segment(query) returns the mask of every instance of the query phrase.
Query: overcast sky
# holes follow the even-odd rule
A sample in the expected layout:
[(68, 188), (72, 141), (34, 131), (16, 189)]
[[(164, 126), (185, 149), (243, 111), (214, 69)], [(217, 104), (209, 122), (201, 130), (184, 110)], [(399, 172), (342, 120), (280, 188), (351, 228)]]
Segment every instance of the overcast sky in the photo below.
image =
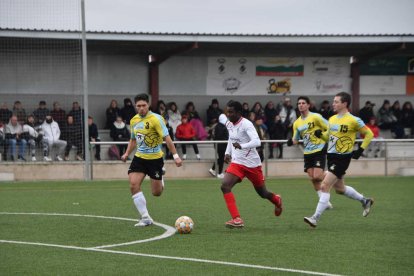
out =
[[(402, 34), (414, 34), (414, 0), (256, 0), (103, 0), (85, 0), (86, 6), (86, 21), (87, 29), (93, 31), (165, 32), (192, 33), (232, 33), (255, 34)], [(59, 29), (79, 29), (79, 18), (80, 0), (0, 0), (0, 27)]]

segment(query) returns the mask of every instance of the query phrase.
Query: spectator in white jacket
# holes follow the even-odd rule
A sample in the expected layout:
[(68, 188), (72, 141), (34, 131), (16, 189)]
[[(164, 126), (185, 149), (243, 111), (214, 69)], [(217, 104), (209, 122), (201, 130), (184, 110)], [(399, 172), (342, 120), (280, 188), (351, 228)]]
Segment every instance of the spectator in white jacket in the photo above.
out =
[(63, 158), (61, 156), (64, 152), (67, 142), (63, 140), (60, 140), (60, 136), (61, 132), (58, 124), (53, 120), (51, 115), (47, 115), (44, 121), (41, 126), (43, 133), (43, 139), (45, 144), (44, 155), (44, 161), (53, 161), (49, 156), (50, 151), (53, 147), (57, 147), (57, 151), (56, 158), (57, 161), (63, 161)]

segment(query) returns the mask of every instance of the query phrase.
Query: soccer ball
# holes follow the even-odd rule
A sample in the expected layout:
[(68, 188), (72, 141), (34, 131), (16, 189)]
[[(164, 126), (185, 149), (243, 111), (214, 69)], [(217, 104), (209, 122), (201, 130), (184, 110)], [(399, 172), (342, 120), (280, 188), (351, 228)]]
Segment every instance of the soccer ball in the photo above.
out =
[(188, 234), (192, 231), (194, 224), (193, 220), (190, 217), (186, 216), (182, 216), (178, 218), (175, 223), (175, 227), (178, 233), (183, 234)]

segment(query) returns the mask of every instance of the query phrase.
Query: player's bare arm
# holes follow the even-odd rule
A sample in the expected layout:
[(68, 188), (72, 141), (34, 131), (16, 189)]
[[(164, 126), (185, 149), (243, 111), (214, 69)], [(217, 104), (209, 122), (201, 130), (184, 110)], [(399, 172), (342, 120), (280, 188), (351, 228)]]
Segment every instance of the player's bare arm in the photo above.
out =
[(178, 167), (182, 166), (182, 161), (178, 154), (174, 144), (172, 141), (171, 137), (169, 135), (164, 138), (164, 139), (169, 150), (172, 154), (176, 165)]
[(128, 157), (131, 153), (132, 151), (136, 149), (136, 140), (134, 139), (130, 139), (130, 142), (129, 140), (128, 146), (125, 152), (121, 157), (121, 159), (123, 162), (127, 162), (126, 161)]

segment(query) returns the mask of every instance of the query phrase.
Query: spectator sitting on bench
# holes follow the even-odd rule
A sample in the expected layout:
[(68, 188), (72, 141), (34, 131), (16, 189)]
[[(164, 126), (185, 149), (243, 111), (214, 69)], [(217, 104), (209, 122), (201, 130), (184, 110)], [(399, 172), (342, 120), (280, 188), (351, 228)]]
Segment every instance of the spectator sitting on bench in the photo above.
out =
[[(117, 116), (115, 122), (113, 122), (110, 133), (111, 138), (115, 141), (129, 141), (130, 139), (130, 133), (123, 120), (121, 116)], [(127, 144), (123, 145), (117, 145), (119, 150), (120, 156), (121, 156), (125, 153), (127, 146)]]
[(32, 161), (36, 161), (36, 142), (40, 142), (41, 146), (42, 145), (43, 149), (45, 149), (45, 147), (43, 143), (43, 135), (38, 133), (39, 127), (35, 127), (34, 121), (35, 121), (34, 117), (33, 115), (29, 115), (26, 122), (23, 126), (23, 135), (22, 135), (27, 142), (30, 148), (31, 154), (31, 159)]
[(56, 156), (56, 161), (63, 161), (61, 154), (63, 154), (65, 148), (67, 144), (66, 141), (60, 139), (61, 131), (57, 122), (54, 121), (51, 115), (47, 115), (41, 127), (43, 134), (43, 139), (45, 147), (44, 148), (44, 161), (53, 161), (49, 156), (50, 151), (55, 145), (58, 149)]
[[(97, 125), (93, 122), (93, 118), (92, 116), (88, 116), (89, 135), (89, 141), (95, 142), (99, 142), (101, 141), (99, 135)], [(100, 161), (101, 159), (100, 155), (101, 147), (98, 143), (96, 146), (95, 144), (95, 156), (96, 160)]]
[(18, 123), (18, 120), (16, 115), (12, 115), (9, 122), (6, 126), (6, 129), (5, 133), (6, 137), (6, 142), (9, 148), (10, 152), (9, 156), (11, 161), (15, 161), (16, 147), (17, 146), (19, 146), (18, 156), (18, 160), (21, 161), (26, 161), (26, 159), (24, 158), (26, 150), (26, 146), (27, 142), (26, 141), (22, 136), (23, 130), (22, 126)]
[(82, 150), (82, 129), (80, 124), (75, 124), (73, 115), (68, 114), (67, 119), (66, 125), (63, 130), (63, 138), (67, 143), (65, 150), (64, 160), (69, 162), (69, 153), (73, 146), (75, 146), (77, 150), (76, 155), (76, 160), (81, 161), (83, 160), (82, 155), (83, 157)]
[[(182, 115), (182, 122), (177, 128), (176, 133), (176, 137), (178, 140), (185, 141), (192, 141), (196, 140), (196, 132), (193, 127), (188, 121), (188, 116), (186, 115)], [(192, 144), (192, 145), (197, 158), (199, 160), (201, 159), (198, 148), (197, 144)], [(181, 144), (183, 156), (184, 161), (187, 157), (186, 152), (186, 144)]]

